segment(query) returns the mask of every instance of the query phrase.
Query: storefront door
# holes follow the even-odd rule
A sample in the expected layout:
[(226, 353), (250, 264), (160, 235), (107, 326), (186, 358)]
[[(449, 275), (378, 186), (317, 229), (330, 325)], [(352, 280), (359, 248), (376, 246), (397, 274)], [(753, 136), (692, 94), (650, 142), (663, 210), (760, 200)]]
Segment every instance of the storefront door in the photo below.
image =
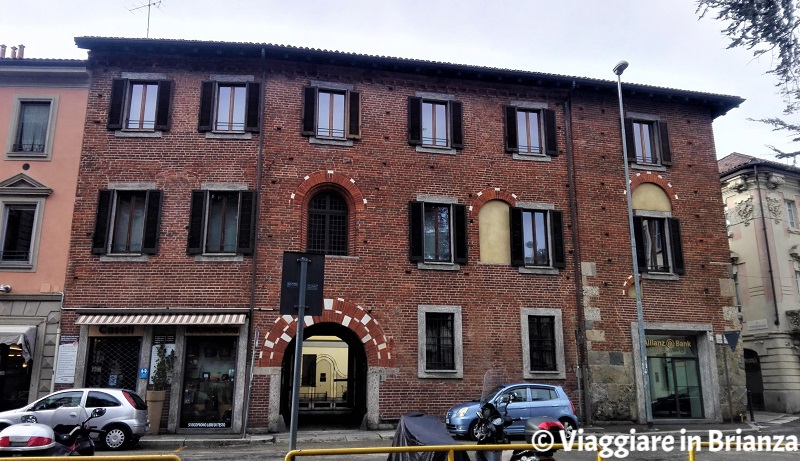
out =
[(652, 410), (654, 418), (703, 418), (703, 406), (698, 364), (696, 350), (696, 338), (689, 336), (663, 335), (647, 335), (647, 344)]
[(180, 428), (230, 428), (233, 408), (234, 382), (237, 376), (236, 363), (238, 336), (186, 336), (186, 354), (184, 366), (184, 381), (180, 423)]

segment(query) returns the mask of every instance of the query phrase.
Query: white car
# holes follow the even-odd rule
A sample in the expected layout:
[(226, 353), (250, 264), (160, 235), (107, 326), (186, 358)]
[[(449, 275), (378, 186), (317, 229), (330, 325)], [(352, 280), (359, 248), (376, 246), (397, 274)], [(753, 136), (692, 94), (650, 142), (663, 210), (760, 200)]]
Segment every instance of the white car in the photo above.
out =
[(105, 431), (105, 435), (99, 442), (101, 446), (111, 450), (118, 450), (130, 447), (149, 431), (150, 424), (147, 415), (147, 407), (143, 399), (131, 390), (104, 388), (84, 388), (64, 390), (56, 392), (18, 409), (0, 412), (0, 430), (10, 425), (20, 423), (23, 416), (34, 415), (38, 423), (50, 426), (80, 424), (80, 421), (62, 421), (67, 412), (54, 412), (58, 408), (64, 406), (83, 406), (89, 414), (95, 408), (106, 408), (106, 414), (91, 421), (92, 426)]

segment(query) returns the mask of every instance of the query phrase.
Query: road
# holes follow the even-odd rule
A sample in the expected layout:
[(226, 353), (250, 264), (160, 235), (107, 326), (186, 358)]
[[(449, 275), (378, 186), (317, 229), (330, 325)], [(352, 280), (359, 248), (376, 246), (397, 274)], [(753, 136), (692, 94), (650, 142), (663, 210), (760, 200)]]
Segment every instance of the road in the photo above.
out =
[[(274, 461), (283, 460), (288, 450), (288, 443), (258, 443), (224, 446), (192, 446), (190, 441), (188, 446), (182, 447), (156, 449), (136, 448), (123, 453), (127, 455), (154, 454), (176, 454), (184, 461), (215, 461), (225, 459), (240, 461)], [(696, 455), (696, 461), (762, 460), (767, 461), (800, 461), (800, 451), (786, 452), (768, 452), (738, 451), (734, 448), (729, 451), (723, 450), (711, 452), (706, 448), (702, 448)], [(603, 459), (623, 459), (637, 461), (665, 461), (688, 460), (688, 452), (680, 447), (680, 436), (676, 434), (673, 452), (655, 451), (635, 451), (631, 453), (618, 452), (615, 454), (625, 456), (607, 457)], [(748, 435), (769, 437), (769, 441), (777, 441), (781, 435), (785, 441), (800, 438), (800, 420), (793, 423), (780, 426), (766, 427), (759, 432), (742, 432), (742, 443), (748, 440), (743, 438)], [(391, 446), (391, 440), (376, 440), (367, 442), (298, 443), (299, 450), (334, 448), (363, 448), (367, 446)], [(299, 456), (295, 458), (301, 461), (310, 460), (325, 460), (386, 461), (388, 454), (352, 454), (344, 456)], [(562, 450), (556, 453), (556, 461), (596, 461), (596, 452), (591, 450), (566, 452)], [(469, 453), (470, 459), (476, 460), (474, 453)], [(624, 446), (629, 447), (630, 440), (625, 440)], [(510, 452), (506, 453), (505, 459), (510, 458)], [(643, 443), (637, 437), (637, 443)]]

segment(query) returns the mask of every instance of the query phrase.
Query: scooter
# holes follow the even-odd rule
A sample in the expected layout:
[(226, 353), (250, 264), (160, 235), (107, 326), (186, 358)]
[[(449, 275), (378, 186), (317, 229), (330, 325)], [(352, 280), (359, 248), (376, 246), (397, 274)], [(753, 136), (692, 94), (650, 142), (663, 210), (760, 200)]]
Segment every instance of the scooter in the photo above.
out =
[[(507, 411), (502, 415), (495, 405), (490, 402), (485, 402), (477, 413), (478, 418), (476, 424), (473, 434), (477, 440), (477, 445), (494, 444), (508, 444), (510, 441), (504, 429), (513, 423), (513, 419), (508, 416)], [(502, 451), (481, 450), (476, 452), (476, 456), (479, 461), (502, 461)], [(502, 399), (497, 405), (507, 404), (513, 401), (513, 396), (508, 400)]]
[[(38, 423), (35, 415), (26, 415), (22, 417), (22, 423), (9, 426), (0, 431), (0, 457), (29, 456), (92, 456), (95, 452), (95, 444), (91, 437), (92, 433), (102, 434), (106, 431), (92, 428), (88, 423), (92, 419), (103, 416), (106, 412), (106, 408), (95, 408), (89, 416), (80, 424), (71, 426), (59, 425), (54, 429), (47, 425)], [(73, 412), (77, 407), (62, 407), (55, 411), (63, 410)], [(78, 407), (81, 411), (85, 412), (82, 407)]]

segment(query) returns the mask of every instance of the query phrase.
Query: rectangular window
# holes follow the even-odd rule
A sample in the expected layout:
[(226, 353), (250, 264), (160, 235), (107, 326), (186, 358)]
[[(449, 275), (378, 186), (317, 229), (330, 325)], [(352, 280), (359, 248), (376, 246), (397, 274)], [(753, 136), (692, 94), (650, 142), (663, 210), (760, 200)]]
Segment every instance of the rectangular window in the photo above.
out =
[(442, 205), (426, 203), (424, 207), (424, 257), (425, 261), (438, 262), (450, 262), (452, 258), (451, 226), (452, 228), (450, 205)]
[(795, 202), (791, 200), (785, 200), (786, 208), (787, 222), (789, 227), (796, 228), (797, 224), (796, 218), (797, 214)]
[(2, 251), (0, 254), (0, 263), (7, 264), (30, 264), (34, 239), (35, 221), (36, 217), (37, 205), (33, 204), (7, 204), (3, 206), (2, 227)]
[(517, 208), (511, 208), (510, 226), (511, 230), (511, 265), (516, 266), (521, 266), (533, 268), (565, 268), (565, 252), (564, 248), (562, 212), (554, 210), (541, 210)]
[(44, 153), (46, 148), (51, 106), (50, 101), (21, 101), (20, 104), (17, 134), (12, 150), (14, 152), (21, 152)]
[(423, 101), (422, 106), (422, 146), (431, 146), (448, 147), (448, 139), (447, 104), (440, 102), (435, 102)]
[(671, 165), (672, 161), (668, 134), (667, 123), (654, 120), (645, 120), (629, 118), (625, 118), (624, 123), (626, 140), (627, 156), (629, 162), (637, 164), (650, 165)]
[(530, 315), (528, 319), (529, 347), (530, 353), (530, 369), (532, 372), (541, 371), (557, 371), (556, 354), (555, 323), (555, 317), (551, 316), (538, 316)]
[(639, 270), (644, 273), (667, 273), (684, 274), (684, 266), (679, 222), (676, 218), (644, 216), (634, 216), (634, 229)]
[(251, 254), (254, 236), (254, 193), (250, 191), (228, 191), (197, 190), (192, 192), (188, 245), (187, 254)]
[(523, 375), (525, 379), (565, 379), (566, 375), (563, 334), (562, 313), (561, 309), (555, 308), (522, 308), (520, 313), (523, 355), (522, 359)]
[(171, 95), (174, 82), (167, 80), (141, 81), (126, 79), (113, 79), (108, 116), (107, 129), (113, 130), (143, 131), (148, 132), (169, 130), (170, 124)]
[(463, 357), (461, 306), (437, 306), (419, 305), (418, 310), (418, 378), (463, 378), (463, 367), (462, 358)]
[(218, 86), (215, 131), (244, 131), (245, 126), (246, 94), (246, 87), (243, 85), (225, 85), (221, 84)]
[(316, 380), (317, 368), (317, 354), (303, 354), (302, 357), (301, 368), (301, 386), (315, 387), (317, 384)]
[(160, 212), (162, 192), (158, 190), (101, 190), (99, 196), (97, 213), (92, 248), (93, 254), (157, 254), (160, 228)]
[(526, 211), (523, 212), (524, 254), (525, 266), (551, 266), (549, 238), (549, 224), (547, 219), (548, 215), (548, 211)]
[(464, 145), (463, 116), (463, 104), (459, 101), (449, 100), (447, 95), (443, 95), (443, 100), (437, 100), (420, 97), (408, 97), (408, 138), (409, 144), (425, 148), (445, 148), (462, 149)]
[(330, 138), (345, 138), (345, 94), (341, 93), (319, 90), (318, 95), (317, 125), (316, 136)]
[(517, 112), (517, 123), (518, 145), (519, 152), (524, 153), (531, 153), (538, 154), (543, 153), (540, 118), (538, 111), (531, 111), (521, 110)]
[(154, 130), (155, 125), (156, 105), (158, 85), (154, 82), (147, 83), (143, 82), (131, 82), (130, 86), (129, 105), (125, 122), (125, 129), (140, 130)]

